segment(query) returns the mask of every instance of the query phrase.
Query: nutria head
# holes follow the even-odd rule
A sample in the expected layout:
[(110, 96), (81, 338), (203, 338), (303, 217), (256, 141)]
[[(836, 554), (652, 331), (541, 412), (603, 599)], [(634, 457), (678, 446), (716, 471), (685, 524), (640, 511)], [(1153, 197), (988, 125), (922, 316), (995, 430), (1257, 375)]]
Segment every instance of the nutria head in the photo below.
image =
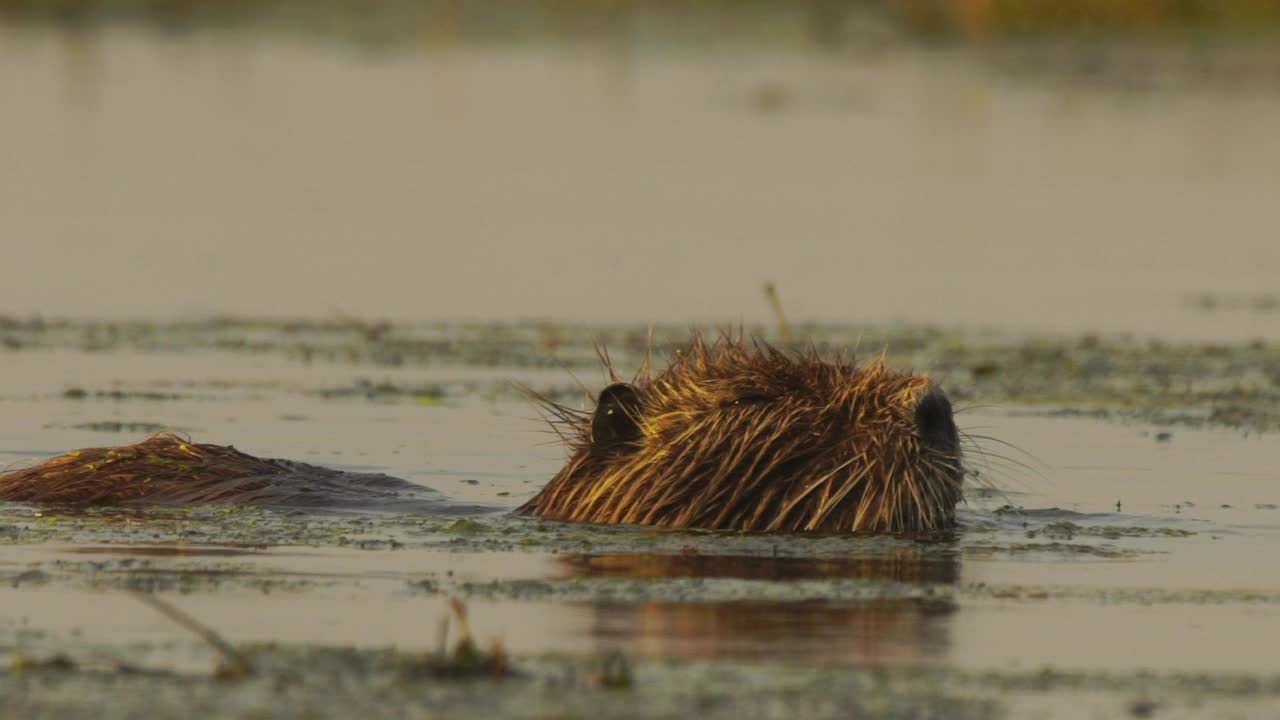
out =
[(963, 479), (958, 433), (947, 396), (925, 376), (894, 372), (878, 362), (860, 366), (821, 359), (816, 352), (794, 353), (725, 336), (711, 344), (698, 337), (663, 372), (628, 383), (613, 382), (600, 393), (594, 412), (578, 411), (548, 402), (548, 407), (569, 447), (570, 459), (549, 484), (520, 510), (548, 519), (750, 531), (835, 532), (895, 532), (929, 530), (952, 526)]

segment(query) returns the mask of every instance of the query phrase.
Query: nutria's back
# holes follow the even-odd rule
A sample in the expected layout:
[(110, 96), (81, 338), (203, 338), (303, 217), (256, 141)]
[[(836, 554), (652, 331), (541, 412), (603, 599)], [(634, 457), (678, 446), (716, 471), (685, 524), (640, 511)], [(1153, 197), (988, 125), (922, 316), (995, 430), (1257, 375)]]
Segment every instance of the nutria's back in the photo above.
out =
[(464, 514), (488, 508), (452, 503), (430, 488), (380, 473), (347, 472), (296, 462), (255, 457), (228, 446), (193, 442), (175, 433), (159, 433), (133, 445), (77, 449), (33, 466), (0, 473), (0, 500), (72, 507), (229, 504), (340, 510), (387, 510), (444, 514)]
[(851, 532), (899, 532), (951, 527), (963, 480), (959, 439), (948, 399), (926, 376), (897, 373), (876, 362), (861, 367), (727, 337), (710, 344), (696, 336), (687, 352), (680, 353), (666, 370), (631, 384), (616, 382), (603, 390), (592, 414), (548, 404), (571, 451), (567, 465), (521, 511), (557, 520), (755, 531)]

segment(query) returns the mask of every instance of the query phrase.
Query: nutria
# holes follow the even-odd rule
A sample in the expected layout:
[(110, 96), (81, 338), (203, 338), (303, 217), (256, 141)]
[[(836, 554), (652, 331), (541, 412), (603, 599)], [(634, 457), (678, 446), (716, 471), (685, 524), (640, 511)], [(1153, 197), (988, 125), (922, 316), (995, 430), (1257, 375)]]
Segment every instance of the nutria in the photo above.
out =
[[(546, 402), (571, 455), (566, 465), (520, 512), (556, 520), (753, 531), (820, 532), (894, 532), (932, 530), (951, 526), (961, 493), (962, 471), (958, 435), (948, 398), (924, 376), (893, 372), (877, 361), (863, 366), (821, 359), (816, 352), (792, 352), (727, 336), (709, 343), (697, 335), (666, 369), (628, 383), (614, 382), (601, 392), (593, 413)], [(29, 468), (0, 473), (0, 500), (80, 506), (225, 503), (338, 508), (441, 509), (440, 495), (419, 485), (385, 475), (349, 473), (286, 461), (256, 458), (225, 446), (194, 443), (164, 432), (136, 445), (74, 451)]]
[(815, 351), (791, 352), (727, 336), (708, 344), (699, 335), (665, 370), (632, 383), (614, 382), (601, 391), (593, 413), (545, 402), (571, 452), (567, 464), (521, 511), (544, 518), (570, 521), (752, 531), (835, 532), (895, 532), (933, 530), (952, 526), (963, 479), (958, 433), (947, 396), (925, 376), (899, 373), (876, 361), (861, 367), (841, 361), (824, 361)]

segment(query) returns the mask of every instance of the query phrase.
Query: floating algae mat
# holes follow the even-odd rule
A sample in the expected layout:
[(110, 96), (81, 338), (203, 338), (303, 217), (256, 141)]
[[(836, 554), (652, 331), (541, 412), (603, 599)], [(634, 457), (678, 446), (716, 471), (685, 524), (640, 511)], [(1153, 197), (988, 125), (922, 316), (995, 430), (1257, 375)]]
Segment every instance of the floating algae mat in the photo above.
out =
[[(548, 717), (681, 716), (691, 707), (710, 717), (992, 717), (1264, 716), (1280, 699), (1280, 568), (1280, 492), (1271, 345), (1167, 346), (1110, 338), (1034, 338), (910, 328), (802, 328), (818, 345), (888, 348), (890, 365), (928, 369), (958, 401), (960, 429), (976, 438), (968, 495), (956, 531), (920, 537), (795, 537), (559, 524), (510, 515), (551, 477), (564, 459), (555, 437), (508, 383), (516, 381), (570, 404), (600, 385), (591, 342), (603, 338), (620, 367), (634, 367), (649, 344), (647, 328), (582, 328), (547, 325), (428, 326), (222, 321), (162, 324), (12, 323), (0, 395), (2, 465), (20, 468), (71, 449), (137, 443), (155, 428), (183, 428), (193, 440), (370, 476), (393, 476), (433, 490), (437, 501), (323, 512), (245, 507), (65, 509), (15, 503), (0, 506), (0, 646), (9, 659), (0, 673), (0, 717), (269, 715), (283, 717), (348, 717), (357, 713)], [(224, 658), (209, 642), (134, 596), (150, 593), (223, 638), (252, 668), (240, 678), (214, 674)], [(450, 676), (440, 653), (460, 642), (459, 603), (477, 656), (511, 671)], [(678, 345), (681, 328), (655, 328), (652, 344), (661, 355)]]

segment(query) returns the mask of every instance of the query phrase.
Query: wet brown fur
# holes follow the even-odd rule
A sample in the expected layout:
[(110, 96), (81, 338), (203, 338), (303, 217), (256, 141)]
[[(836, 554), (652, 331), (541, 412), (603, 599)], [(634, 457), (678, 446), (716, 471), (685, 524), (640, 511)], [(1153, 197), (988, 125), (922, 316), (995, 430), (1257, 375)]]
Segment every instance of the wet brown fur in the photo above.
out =
[(258, 458), (227, 446), (197, 443), (172, 433), (161, 433), (133, 445), (76, 450), (28, 468), (0, 472), (0, 500), (72, 507), (144, 505), (184, 505), (229, 504), (334, 510), (375, 510), (456, 514), (485, 509), (449, 502), (431, 488), (383, 474), (337, 470), (284, 460)]
[(544, 518), (591, 523), (619, 523), (686, 528), (832, 533), (927, 531), (952, 526), (963, 478), (958, 442), (940, 447), (926, 442), (913, 417), (915, 407), (932, 387), (928, 377), (894, 372), (878, 361), (859, 367), (838, 360), (826, 362), (814, 351), (793, 353), (727, 336), (710, 343), (697, 336), (666, 370), (633, 384), (638, 403), (628, 411), (638, 436), (606, 448), (592, 441), (592, 414), (551, 403), (545, 404), (571, 453), (566, 466), (521, 510)]
[(173, 433), (160, 433), (134, 445), (75, 450), (32, 467), (0, 473), (0, 500), (74, 506), (123, 505), (144, 501), (151, 503), (196, 504), (242, 501), (268, 487), (270, 476), (286, 472), (287, 468), (277, 462), (248, 455), (228, 446), (193, 443)]

